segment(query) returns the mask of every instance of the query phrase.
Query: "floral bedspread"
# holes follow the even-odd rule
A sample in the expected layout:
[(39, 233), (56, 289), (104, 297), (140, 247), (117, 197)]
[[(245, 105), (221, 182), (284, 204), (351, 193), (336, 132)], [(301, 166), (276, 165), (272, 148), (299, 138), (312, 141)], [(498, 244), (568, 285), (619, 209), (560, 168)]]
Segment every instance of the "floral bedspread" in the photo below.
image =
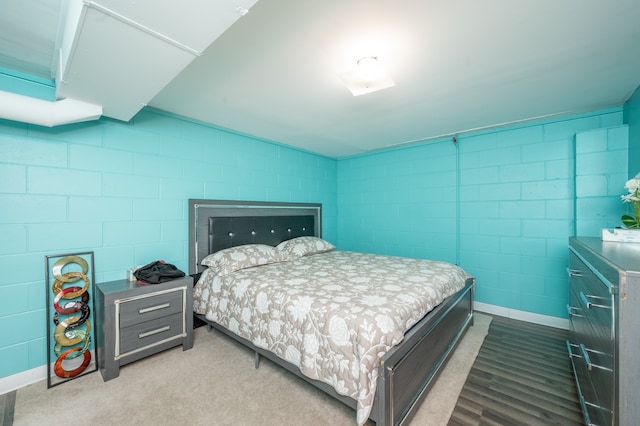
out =
[(206, 269), (194, 290), (194, 311), (247, 339), (257, 346), (269, 350), (298, 367), (305, 376), (330, 384), (340, 394), (347, 395), (357, 401), (357, 424), (362, 425), (368, 419), (374, 399), (380, 357), (403, 339), (404, 333), (444, 299), (463, 288), (468, 275), (460, 268), (450, 263), (341, 251), (333, 251), (299, 258), (295, 260), (244, 269), (221, 277)]

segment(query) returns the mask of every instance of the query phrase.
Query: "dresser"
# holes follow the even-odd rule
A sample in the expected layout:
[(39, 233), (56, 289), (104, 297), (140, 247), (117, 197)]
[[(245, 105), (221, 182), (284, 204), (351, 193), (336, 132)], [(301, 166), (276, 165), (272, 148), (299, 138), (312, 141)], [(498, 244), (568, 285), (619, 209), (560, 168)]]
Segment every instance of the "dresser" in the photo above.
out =
[(193, 320), (192, 295), (193, 281), (191, 276), (182, 278), (158, 284), (140, 284), (136, 281), (120, 280), (96, 284), (97, 340), (98, 366), (105, 381), (118, 377), (120, 366), (124, 365), (175, 346), (182, 345), (184, 351), (193, 347)]
[(570, 323), (570, 335), (567, 346), (578, 390), (578, 394), (586, 423), (596, 425), (637, 425), (640, 418), (640, 244), (630, 243), (606, 242), (594, 237), (570, 237), (569, 242), (569, 298), (568, 311)]

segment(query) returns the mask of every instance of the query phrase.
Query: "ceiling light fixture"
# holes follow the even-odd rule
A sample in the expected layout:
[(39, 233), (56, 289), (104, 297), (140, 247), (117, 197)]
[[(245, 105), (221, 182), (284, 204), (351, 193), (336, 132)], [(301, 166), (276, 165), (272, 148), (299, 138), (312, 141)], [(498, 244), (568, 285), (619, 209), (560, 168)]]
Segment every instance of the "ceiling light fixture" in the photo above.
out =
[(395, 82), (387, 75), (382, 62), (377, 56), (364, 56), (357, 60), (355, 66), (351, 69), (339, 75), (341, 80), (354, 96), (365, 94), (395, 86)]
[(377, 57), (371, 56), (360, 58), (357, 62), (358, 71), (363, 81), (374, 81), (378, 79), (382, 76), (384, 71), (380, 62), (379, 62)]

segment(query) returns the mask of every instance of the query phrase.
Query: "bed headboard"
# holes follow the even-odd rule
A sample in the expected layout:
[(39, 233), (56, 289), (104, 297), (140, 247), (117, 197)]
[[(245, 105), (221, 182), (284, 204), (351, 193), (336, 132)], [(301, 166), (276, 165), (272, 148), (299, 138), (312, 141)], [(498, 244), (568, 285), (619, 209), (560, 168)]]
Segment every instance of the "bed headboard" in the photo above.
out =
[(205, 268), (199, 264), (209, 254), (230, 247), (246, 244), (266, 244), (274, 246), (285, 240), (301, 236), (315, 236), (322, 237), (321, 224), (321, 204), (309, 203), (264, 202), (196, 199), (189, 199), (189, 275), (201, 272)]

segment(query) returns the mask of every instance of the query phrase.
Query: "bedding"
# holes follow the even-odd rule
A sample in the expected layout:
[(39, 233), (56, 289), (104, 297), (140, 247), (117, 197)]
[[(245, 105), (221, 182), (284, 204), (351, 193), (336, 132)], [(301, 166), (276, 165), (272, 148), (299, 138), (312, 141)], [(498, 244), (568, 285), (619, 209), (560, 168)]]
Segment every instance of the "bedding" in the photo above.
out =
[(357, 400), (357, 424), (364, 424), (369, 416), (374, 400), (380, 358), (392, 347), (402, 341), (406, 331), (446, 298), (464, 287), (469, 275), (457, 266), (444, 262), (330, 250), (258, 266), (248, 266), (223, 275), (218, 274), (212, 269), (205, 270), (194, 289), (194, 311), (217, 323), (261, 348), (265, 348), (300, 368), (302, 374), (331, 385), (338, 393)]
[(299, 237), (287, 240), (279, 244), (275, 249), (280, 253), (283, 260), (293, 259), (304, 256), (319, 253), (327, 252), (332, 250), (336, 247), (328, 242), (320, 238), (311, 236), (307, 236), (303, 237)]
[(261, 244), (247, 244), (221, 250), (215, 253), (209, 255), (202, 260), (202, 265), (206, 266), (217, 274), (223, 276), (241, 269), (273, 263), (283, 260), (281, 253), (272, 246)]

